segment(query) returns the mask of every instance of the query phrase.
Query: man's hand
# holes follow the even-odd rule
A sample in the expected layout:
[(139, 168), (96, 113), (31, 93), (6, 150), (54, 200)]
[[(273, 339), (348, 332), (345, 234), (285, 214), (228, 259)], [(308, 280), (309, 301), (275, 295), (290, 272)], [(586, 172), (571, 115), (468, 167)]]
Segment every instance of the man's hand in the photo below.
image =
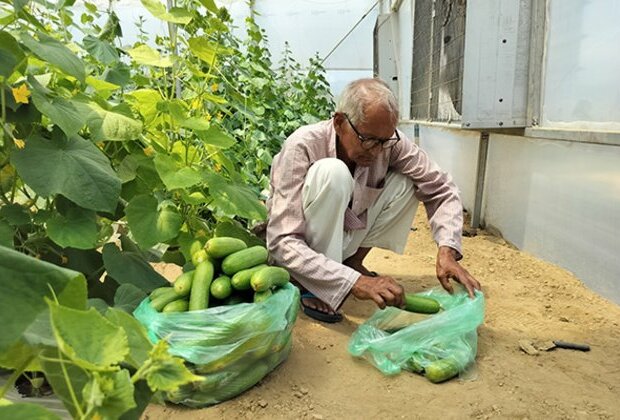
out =
[(450, 293), (453, 293), (453, 289), (449, 279), (453, 279), (462, 284), (467, 290), (470, 297), (473, 298), (475, 289), (480, 290), (481, 288), (480, 283), (466, 270), (455, 259), (456, 251), (448, 246), (441, 246), (438, 251), (436, 263), (436, 272), (438, 280), (444, 289)]
[(352, 287), (351, 292), (356, 298), (366, 300), (371, 299), (376, 303), (378, 307), (382, 309), (388, 306), (404, 307), (404, 290), (402, 286), (397, 283), (394, 279), (388, 276), (381, 276), (373, 277), (362, 275)]

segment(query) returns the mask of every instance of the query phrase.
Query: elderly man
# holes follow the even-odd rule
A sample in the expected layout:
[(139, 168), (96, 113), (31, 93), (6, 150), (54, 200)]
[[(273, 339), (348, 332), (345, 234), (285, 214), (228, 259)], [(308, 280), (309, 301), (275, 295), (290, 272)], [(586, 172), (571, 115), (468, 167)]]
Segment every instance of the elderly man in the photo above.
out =
[(444, 172), (417, 146), (396, 129), (398, 110), (396, 99), (386, 84), (378, 79), (362, 79), (350, 83), (344, 90), (332, 119), (297, 129), (285, 142), (280, 153), (274, 157), (271, 172), (271, 194), (268, 204), (267, 246), (276, 264), (286, 268), (305, 291), (302, 295), (302, 308), (307, 315), (324, 322), (338, 322), (343, 318), (338, 309), (349, 293), (360, 299), (372, 299), (379, 307), (404, 305), (404, 290), (393, 278), (377, 274), (364, 267), (363, 260), (373, 246), (402, 253), (419, 200), (424, 204), (438, 249), (436, 268), (438, 280), (447, 291), (452, 291), (450, 278), (460, 282), (472, 296), (481, 285), (456, 261), (461, 260), (462, 205), (456, 188), (449, 175)]

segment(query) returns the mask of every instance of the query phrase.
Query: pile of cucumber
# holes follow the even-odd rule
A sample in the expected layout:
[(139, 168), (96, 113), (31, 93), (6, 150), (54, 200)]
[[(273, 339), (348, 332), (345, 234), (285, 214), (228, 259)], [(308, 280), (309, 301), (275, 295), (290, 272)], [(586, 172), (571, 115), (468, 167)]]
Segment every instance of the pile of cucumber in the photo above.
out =
[(170, 287), (161, 287), (152, 291), (149, 297), (152, 308), (159, 312), (167, 313), (202, 310), (210, 307), (248, 302), (262, 302), (271, 296), (276, 288), (283, 286), (290, 281), (290, 275), (284, 268), (268, 265), (268, 250), (260, 245), (248, 247), (243, 240), (231, 237), (215, 237), (208, 240), (204, 245), (199, 241), (195, 241), (190, 248), (191, 260), (193, 268), (180, 275)]

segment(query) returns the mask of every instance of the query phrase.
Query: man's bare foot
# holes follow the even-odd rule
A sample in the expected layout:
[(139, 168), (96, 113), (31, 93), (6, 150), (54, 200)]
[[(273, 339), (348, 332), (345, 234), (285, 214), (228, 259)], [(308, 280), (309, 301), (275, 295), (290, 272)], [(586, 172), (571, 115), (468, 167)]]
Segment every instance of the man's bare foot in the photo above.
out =
[(302, 304), (306, 307), (320, 311), (331, 315), (336, 314), (329, 305), (319, 299), (315, 297), (302, 297)]

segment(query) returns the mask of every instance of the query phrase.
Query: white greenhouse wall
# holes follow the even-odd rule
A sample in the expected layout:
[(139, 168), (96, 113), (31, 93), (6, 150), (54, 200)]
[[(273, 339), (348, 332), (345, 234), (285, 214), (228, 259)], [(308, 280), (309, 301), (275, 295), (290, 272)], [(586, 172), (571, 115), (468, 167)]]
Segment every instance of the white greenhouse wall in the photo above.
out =
[[(482, 224), (497, 229), (505, 239), (522, 250), (571, 271), (589, 287), (604, 296), (620, 304), (620, 259), (617, 255), (620, 245), (620, 104), (620, 60), (616, 41), (620, 33), (620, 2), (613, 0), (546, 0), (546, 33), (541, 44), (545, 49), (541, 64), (537, 68), (541, 76), (531, 75), (539, 83), (540, 103), (540, 129), (570, 130), (556, 134), (576, 141), (565, 141), (518, 135), (491, 133), (486, 163), (481, 213)], [(411, 73), (412, 11), (415, 0), (381, 0), (382, 15), (389, 14), (396, 3), (400, 9), (387, 20), (394, 25), (392, 44), (397, 46), (399, 76), (399, 99), (403, 118), (399, 126), (415, 133), (414, 126), (418, 124), (418, 135), (415, 139), (441, 167), (451, 173), (460, 190), (465, 209), (474, 211), (480, 132), (423, 122), (407, 121), (409, 102)], [(596, 144), (602, 139), (609, 144)]]
[[(620, 244), (620, 147), (513, 136), (492, 133), (490, 137), (484, 191), (483, 224), (499, 231), (505, 239), (520, 249), (569, 270), (593, 290), (620, 304), (620, 260), (617, 256)], [(473, 209), (479, 132), (428, 126), (419, 126), (419, 143), (440, 166), (451, 173), (461, 192), (465, 209)]]
[(543, 140), (497, 134), (491, 134), (486, 177), (484, 220), (486, 224), (499, 229), (504, 237), (519, 248), (571, 271), (593, 290), (620, 303), (620, 260), (617, 255), (620, 248), (620, 147), (549, 140)]
[(442, 169), (449, 172), (459, 189), (464, 208), (471, 213), (474, 207), (475, 191), (477, 168), (476, 164), (479, 144), (479, 133), (439, 127), (421, 125), (419, 129), (419, 144)]

